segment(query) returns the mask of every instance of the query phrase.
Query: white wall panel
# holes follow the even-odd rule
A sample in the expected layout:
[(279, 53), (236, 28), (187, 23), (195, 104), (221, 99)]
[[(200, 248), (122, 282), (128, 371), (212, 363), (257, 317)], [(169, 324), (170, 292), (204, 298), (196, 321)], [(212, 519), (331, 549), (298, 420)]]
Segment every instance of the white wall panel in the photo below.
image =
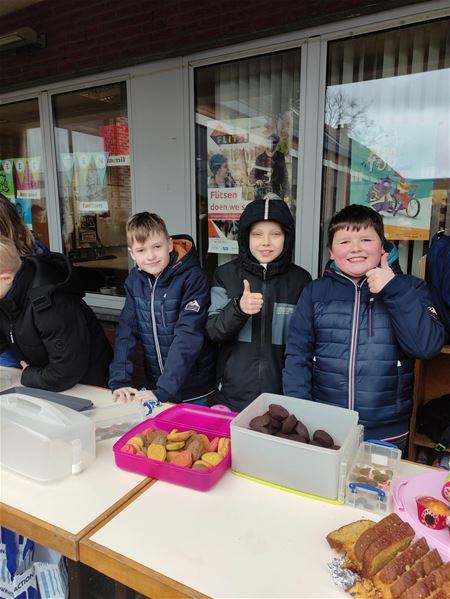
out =
[(133, 149), (134, 191), (134, 212), (146, 210), (160, 214), (166, 222), (170, 233), (192, 233), (192, 228), (190, 209), (190, 181), (186, 180), (187, 175), (185, 165), (187, 160), (185, 136), (189, 134), (188, 124), (185, 120), (183, 106), (187, 96), (187, 91), (183, 86), (182, 59), (148, 65), (145, 73), (140, 73), (131, 78), (131, 122), (130, 141)]

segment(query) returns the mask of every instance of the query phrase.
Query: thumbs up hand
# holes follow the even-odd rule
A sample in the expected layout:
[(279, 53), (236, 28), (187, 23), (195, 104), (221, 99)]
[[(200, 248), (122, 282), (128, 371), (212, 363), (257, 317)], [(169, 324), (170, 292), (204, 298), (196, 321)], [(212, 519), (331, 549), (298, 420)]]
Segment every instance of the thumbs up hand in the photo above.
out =
[(379, 293), (385, 286), (389, 281), (393, 279), (395, 275), (394, 273), (388, 264), (388, 253), (386, 252), (381, 255), (380, 266), (372, 269), (367, 272), (366, 275), (369, 288), (372, 293)]
[(261, 311), (263, 303), (263, 297), (261, 293), (255, 293), (251, 292), (250, 285), (248, 280), (243, 280), (244, 290), (239, 302), (240, 309), (246, 314), (251, 315), (259, 313)]

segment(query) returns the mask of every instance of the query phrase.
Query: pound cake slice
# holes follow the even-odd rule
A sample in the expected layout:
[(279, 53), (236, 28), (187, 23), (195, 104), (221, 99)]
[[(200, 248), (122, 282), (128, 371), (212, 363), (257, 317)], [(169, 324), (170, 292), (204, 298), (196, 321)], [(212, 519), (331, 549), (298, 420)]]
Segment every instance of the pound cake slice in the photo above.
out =
[(402, 522), (401, 524), (394, 526), (389, 530), (387, 530), (379, 537), (375, 539), (371, 545), (367, 548), (362, 557), (361, 575), (366, 578), (371, 578), (381, 570), (388, 562), (394, 558), (399, 551), (402, 551), (408, 547), (415, 535), (413, 528), (407, 523)]
[(388, 531), (394, 527), (399, 525), (403, 522), (395, 512), (382, 519), (369, 529), (363, 532), (356, 541), (354, 548), (354, 554), (357, 561), (361, 564), (363, 556), (368, 547), (386, 531)]
[(375, 522), (367, 519), (363, 519), (343, 526), (338, 529), (333, 531), (327, 535), (326, 539), (331, 548), (335, 550), (339, 553), (343, 553), (353, 549), (356, 542), (363, 532), (375, 525)]
[(441, 565), (435, 569), (408, 589), (401, 595), (401, 599), (429, 599), (436, 592), (450, 586), (450, 562)]
[(404, 572), (412, 567), (415, 562), (425, 555), (430, 550), (426, 539), (422, 537), (396, 556), (383, 567), (373, 578), (373, 583), (376, 588), (383, 599), (391, 599), (390, 587)]
[(390, 588), (391, 595), (392, 599), (398, 599), (404, 595), (417, 581), (427, 576), (442, 565), (442, 560), (437, 550), (434, 549), (426, 554), (421, 558), (408, 570), (397, 579)]

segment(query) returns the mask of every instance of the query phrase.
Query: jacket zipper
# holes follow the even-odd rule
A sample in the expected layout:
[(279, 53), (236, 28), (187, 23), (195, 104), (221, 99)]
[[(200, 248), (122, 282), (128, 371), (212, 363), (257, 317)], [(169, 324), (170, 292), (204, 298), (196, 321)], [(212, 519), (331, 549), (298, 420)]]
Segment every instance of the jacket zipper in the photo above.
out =
[(163, 299), (161, 305), (161, 315), (162, 319), (163, 327), (166, 328), (165, 313), (165, 303), (166, 295), (168, 294), (164, 294)]
[(148, 278), (151, 292), (151, 316), (153, 336), (159, 365), (161, 373), (162, 374), (164, 369), (158, 337), (157, 332), (157, 328), (155, 315), (154, 302), (154, 296), (157, 282), (158, 278), (157, 276), (153, 285)]
[[(265, 354), (264, 350), (265, 336), (266, 305), (267, 304), (263, 301), (261, 312), (260, 342), (260, 350), (259, 371), (259, 381), (263, 381), (263, 372), (265, 368), (265, 364), (263, 364), (263, 358)], [(262, 281), (262, 293), (264, 299), (265, 294), (267, 271), (263, 266)]]
[(348, 376), (349, 380), (348, 399), (348, 408), (354, 410), (354, 375), (355, 367), (356, 345), (356, 341), (358, 333), (358, 329), (360, 306), (360, 294), (361, 290), (360, 286), (354, 283), (355, 287), (355, 299), (353, 317), (350, 349), (349, 366)]

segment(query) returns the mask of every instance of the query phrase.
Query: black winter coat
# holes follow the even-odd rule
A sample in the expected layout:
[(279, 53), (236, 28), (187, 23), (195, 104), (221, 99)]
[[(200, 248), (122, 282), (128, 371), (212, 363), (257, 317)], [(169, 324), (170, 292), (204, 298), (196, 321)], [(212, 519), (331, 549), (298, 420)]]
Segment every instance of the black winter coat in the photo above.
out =
[(22, 372), (21, 383), (26, 386), (55, 391), (62, 391), (79, 383), (107, 386), (109, 364), (112, 358), (112, 349), (94, 313), (83, 300), (84, 291), (74, 276), (70, 262), (63, 254), (50, 253), (37, 256), (22, 258), (22, 267), (15, 276), (12, 288), (0, 302), (0, 351), (11, 349), (30, 365)]
[[(211, 305), (206, 329), (208, 338), (220, 345), (217, 367), (217, 385), (224, 403), (234, 410), (241, 411), (259, 395), (263, 392), (282, 393), (282, 371), (284, 364), (284, 352), (289, 323), (297, 301), (304, 287), (312, 279), (308, 271), (291, 263), (294, 240), (294, 222), (286, 203), (279, 200), (256, 200), (247, 206), (240, 219), (238, 237), (240, 253), (238, 258), (216, 269), (211, 290)], [(282, 254), (265, 268), (255, 260), (249, 250), (249, 231), (252, 224), (263, 220), (273, 220), (281, 224), (285, 233), (285, 242)], [(243, 313), (239, 306), (239, 300), (243, 292), (243, 279), (249, 280), (251, 291), (262, 293), (264, 301), (261, 312), (252, 316)]]

